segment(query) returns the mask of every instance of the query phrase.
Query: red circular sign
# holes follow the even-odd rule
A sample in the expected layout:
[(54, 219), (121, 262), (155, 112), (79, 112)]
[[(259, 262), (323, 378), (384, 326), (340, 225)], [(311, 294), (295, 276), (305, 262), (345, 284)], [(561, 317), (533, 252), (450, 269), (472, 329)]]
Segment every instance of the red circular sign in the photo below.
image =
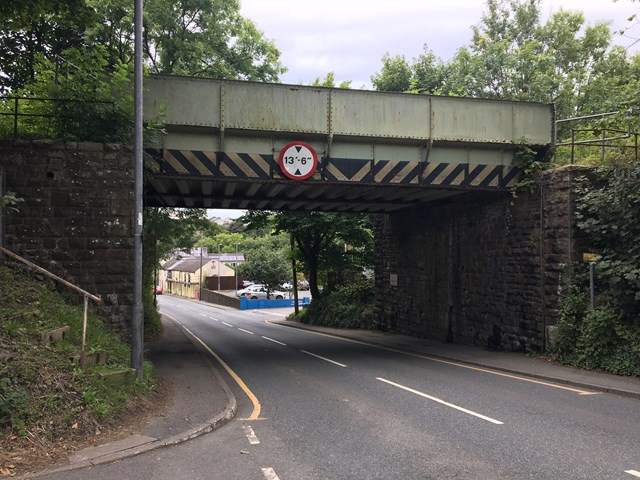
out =
[(318, 162), (316, 153), (312, 147), (308, 144), (303, 142), (295, 141), (284, 146), (280, 153), (279, 160), (280, 167), (285, 176), (293, 180), (305, 180), (311, 177), (316, 171)]

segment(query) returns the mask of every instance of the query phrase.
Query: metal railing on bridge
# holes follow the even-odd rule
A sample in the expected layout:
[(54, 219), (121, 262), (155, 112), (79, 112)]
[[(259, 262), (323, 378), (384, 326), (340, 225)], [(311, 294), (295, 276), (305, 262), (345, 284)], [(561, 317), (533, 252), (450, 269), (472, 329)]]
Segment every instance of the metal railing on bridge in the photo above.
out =
[[(570, 130), (570, 140), (565, 142), (557, 143), (555, 147), (566, 148), (570, 148), (570, 163), (573, 164), (578, 160), (588, 160), (594, 149), (599, 150), (596, 154), (600, 163), (604, 163), (607, 161), (639, 161), (639, 132), (632, 132), (630, 127), (626, 130), (607, 128), (598, 129), (589, 128), (575, 129)], [(587, 154), (581, 154), (586, 150)]]
[(107, 107), (107, 113), (114, 110), (115, 102), (109, 101), (88, 100), (45, 97), (0, 96), (0, 138), (11, 138), (15, 140), (22, 138), (67, 138), (81, 141), (88, 131), (97, 130), (91, 126), (107, 129), (103, 134), (112, 135), (116, 130), (117, 126), (110, 122), (101, 121), (95, 116), (96, 108), (87, 110), (86, 105), (98, 106), (102, 105)]

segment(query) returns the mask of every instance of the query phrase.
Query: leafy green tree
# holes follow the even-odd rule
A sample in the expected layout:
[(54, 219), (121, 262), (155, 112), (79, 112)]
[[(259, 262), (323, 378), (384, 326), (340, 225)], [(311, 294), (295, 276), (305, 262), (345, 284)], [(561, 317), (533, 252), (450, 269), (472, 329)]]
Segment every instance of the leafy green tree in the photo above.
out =
[(278, 62), (280, 53), (272, 42), (264, 38), (262, 34), (251, 21), (241, 16), (239, 12), (240, 5), (238, 0), (147, 0), (146, 5), (144, 46), (151, 72), (158, 73), (202, 76), (259, 81), (277, 81), (282, 73), (287, 70)]
[(245, 261), (238, 266), (238, 274), (245, 277), (250, 278), (259, 283), (264, 285), (268, 293), (279, 285), (287, 281), (290, 277), (291, 273), (289, 268), (289, 264), (282, 251), (276, 250), (263, 246), (252, 251), (251, 254), (246, 256)]
[(429, 49), (425, 44), (423, 48), (423, 53), (416, 58), (411, 66), (412, 73), (410, 87), (410, 91), (414, 93), (435, 94), (439, 94), (444, 91), (449, 73), (449, 66), (439, 58)]
[[(43, 54), (37, 55), (35, 66), (39, 74), (30, 84), (15, 92), (23, 98), (37, 97), (33, 100), (22, 100), (19, 105), (21, 114), (27, 114), (18, 118), (18, 132), (20, 136), (32, 136), (115, 143), (131, 143), (133, 138), (133, 87), (131, 66), (120, 63), (110, 64), (105, 47), (98, 46), (93, 48), (73, 48), (65, 51), (65, 60), (56, 67), (56, 61)], [(5, 137), (13, 133), (13, 117), (3, 115), (0, 119), (0, 131)], [(12, 111), (13, 103), (1, 105), (4, 110)]]
[(365, 215), (319, 212), (309, 212), (283, 211), (274, 213), (253, 211), (245, 215), (245, 221), (251, 226), (263, 227), (265, 223), (271, 222), (276, 234), (283, 232), (293, 235), (296, 248), (295, 253), (303, 264), (306, 271), (312, 297), (317, 298), (320, 294), (318, 283), (319, 272), (354, 267), (363, 268), (372, 264), (373, 252), (373, 236), (369, 216)]
[[(335, 76), (334, 72), (329, 72), (322, 81), (318, 76), (309, 86), (335, 87), (336, 86), (335, 81)], [(341, 81), (337, 88), (350, 88), (352, 81), (350, 80)]]
[(602, 257), (597, 263), (598, 277), (606, 282), (604, 286), (617, 305), (624, 313), (627, 321), (634, 322), (640, 329), (640, 181), (640, 168), (636, 166), (629, 169), (613, 169), (609, 167), (603, 167), (596, 171), (597, 180), (607, 188), (595, 188), (587, 186), (581, 189), (577, 200), (579, 227), (589, 235), (592, 249)]
[(381, 72), (371, 76), (372, 83), (375, 89), (379, 91), (406, 92), (411, 86), (411, 75), (412, 77), (411, 67), (404, 56), (398, 55), (391, 57), (388, 52), (382, 58), (383, 65)]
[(159, 314), (153, 304), (152, 288), (155, 284), (154, 274), (161, 260), (168, 257), (173, 250), (187, 250), (193, 247), (195, 243), (193, 232), (205, 230), (210, 225), (203, 210), (193, 209), (177, 209), (161, 207), (159, 208), (145, 208), (143, 230), (143, 295), (145, 332), (152, 333), (157, 333), (160, 328)]
[(85, 45), (84, 34), (88, 26), (95, 21), (95, 13), (84, 0), (4, 0), (0, 12), (0, 94), (17, 91), (35, 79), (38, 56), (45, 55), (50, 61), (68, 49)]

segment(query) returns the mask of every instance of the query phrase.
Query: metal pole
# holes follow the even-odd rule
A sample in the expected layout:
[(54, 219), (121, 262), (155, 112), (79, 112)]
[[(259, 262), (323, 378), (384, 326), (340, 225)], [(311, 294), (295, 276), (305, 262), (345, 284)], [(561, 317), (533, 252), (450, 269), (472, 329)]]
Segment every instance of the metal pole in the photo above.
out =
[(292, 262), (292, 268), (293, 280), (292, 284), (294, 296), (294, 310), (296, 317), (299, 313), (298, 298), (297, 277), (296, 262), (295, 258), (293, 254), (295, 245), (293, 232), (290, 235), (290, 242)]
[(142, 294), (142, 238), (143, 216), (142, 198), (143, 192), (143, 122), (143, 100), (142, 39), (143, 18), (142, 20), (143, 0), (135, 0), (135, 13), (134, 17), (135, 35), (134, 81), (135, 99), (135, 129), (134, 142), (135, 146), (134, 227), (134, 295), (133, 316), (131, 324), (131, 366), (135, 371), (138, 379), (142, 379), (143, 375), (143, 317)]
[(238, 289), (238, 264), (239, 266), (238, 257), (238, 243), (236, 243), (236, 247), (235, 270), (235, 286), (234, 288)]
[(218, 247), (218, 256), (217, 260), (218, 266), (218, 276), (218, 293), (220, 290), (220, 275), (221, 277), (220, 264), (221, 246), (221, 244), (219, 244)]
[(87, 320), (88, 304), (88, 296), (84, 295), (84, 303), (83, 324), (82, 328), (81, 351), (81, 363), (84, 362), (85, 349), (86, 345)]
[(202, 300), (202, 290), (203, 292), (202, 283), (202, 277), (203, 257), (203, 249), (202, 244), (201, 242), (200, 251), (200, 259), (199, 280), (199, 295), (198, 300)]

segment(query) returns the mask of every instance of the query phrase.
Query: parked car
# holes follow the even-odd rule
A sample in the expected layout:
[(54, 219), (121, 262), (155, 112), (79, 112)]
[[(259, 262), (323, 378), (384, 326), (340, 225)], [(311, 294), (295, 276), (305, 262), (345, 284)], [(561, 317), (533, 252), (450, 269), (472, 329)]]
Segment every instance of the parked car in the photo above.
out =
[(279, 286), (284, 290), (291, 290), (293, 287), (291, 283), (290, 282), (286, 282)]
[(244, 289), (252, 285), (254, 285), (255, 282), (254, 282), (250, 280), (242, 280), (239, 285), (239, 288)]
[(237, 297), (241, 297), (245, 295), (245, 293), (250, 292), (256, 289), (260, 289), (264, 286), (260, 284), (253, 284), (251, 285), (250, 285), (245, 288), (236, 291), (236, 295)]
[(152, 293), (158, 295), (163, 294), (163, 288), (160, 286), (156, 285), (154, 289), (153, 288)]
[[(264, 286), (260, 286), (260, 288), (254, 289), (243, 294), (243, 296), (248, 299), (253, 300), (263, 299), (267, 299), (267, 290)], [(275, 290), (270, 290), (268, 299), (276, 299), (278, 300), (286, 298), (286, 293), (281, 291)]]

